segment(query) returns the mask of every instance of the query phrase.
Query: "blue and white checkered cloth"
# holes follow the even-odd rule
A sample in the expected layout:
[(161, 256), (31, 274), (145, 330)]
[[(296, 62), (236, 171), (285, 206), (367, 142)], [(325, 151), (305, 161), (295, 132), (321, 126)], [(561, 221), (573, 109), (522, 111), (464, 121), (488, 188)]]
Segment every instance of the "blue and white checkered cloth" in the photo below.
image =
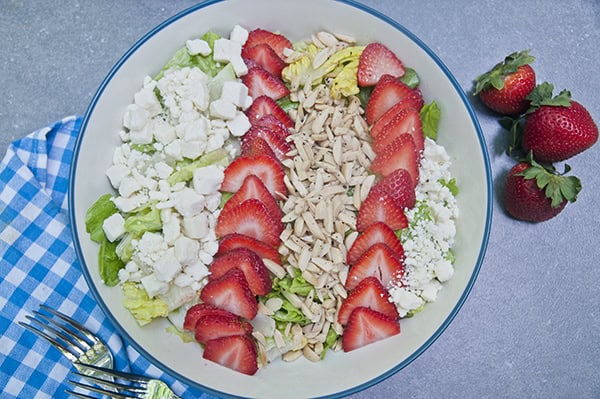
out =
[(184, 385), (165, 374), (123, 341), (95, 301), (89, 290), (74, 251), (69, 225), (67, 206), (68, 179), (74, 144), (81, 124), (80, 117), (68, 117), (11, 144), (0, 166), (0, 384), (1, 398), (57, 398), (68, 397), (64, 390), (74, 388), (65, 382), (72, 365), (57, 349), (16, 323), (44, 304), (73, 317), (107, 342), (115, 357), (115, 368), (160, 378), (172, 387), (175, 392), (183, 398), (211, 398), (206, 394)]

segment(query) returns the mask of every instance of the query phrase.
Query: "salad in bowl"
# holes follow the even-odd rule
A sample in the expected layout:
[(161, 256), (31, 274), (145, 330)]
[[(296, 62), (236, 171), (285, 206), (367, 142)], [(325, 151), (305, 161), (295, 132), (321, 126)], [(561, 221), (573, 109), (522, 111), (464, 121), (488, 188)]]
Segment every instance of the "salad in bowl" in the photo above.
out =
[[(220, 393), (270, 397), (259, 381), (279, 381), (266, 390), (274, 393), (280, 384), (289, 384), (290, 374), (315, 379), (317, 386), (326, 386), (326, 370), (339, 364), (352, 364), (390, 350), (381, 364), (351, 379), (299, 395), (320, 396), (366, 386), (387, 373), (396, 371), (426, 348), (452, 318), (473, 283), (485, 245), (489, 212), (486, 195), (462, 199), (482, 187), (490, 189), (486, 152), (479, 148), (483, 182), (465, 173), (467, 166), (457, 166), (455, 127), (470, 130), (470, 147), (481, 145), (481, 135), (460, 90), (455, 87), (449, 73), (423, 55), (421, 43), (410, 42), (419, 56), (412, 58), (402, 47), (345, 27), (298, 30), (224, 19), (207, 25), (205, 14), (231, 3), (218, 3), (185, 13), (145, 39), (107, 81), (84, 120), (84, 134), (78, 143), (73, 193), (76, 242), (91, 285), (123, 332), (156, 362), (183, 379)], [(179, 27), (186, 32), (171, 33), (172, 49), (155, 69), (141, 68), (143, 49)], [(92, 146), (101, 144), (102, 162), (94, 162), (95, 177), (101, 177), (106, 184), (86, 191), (81, 153), (93, 154)], [(110, 138), (98, 137), (95, 119), (111, 110)], [(333, 2), (324, 9), (340, 7), (354, 18), (361, 18), (365, 11)], [(474, 233), (481, 245), (465, 251), (466, 239)], [(243, 388), (218, 381), (218, 376), (244, 381)], [(465, 224), (464, 205), (481, 217)], [(189, 18), (204, 20), (204, 29), (192, 31)], [(129, 80), (128, 67), (137, 72), (137, 85)], [(118, 108), (105, 99), (120, 95)], [(128, 97), (117, 81), (127, 79)], [(449, 84), (452, 94), (439, 89)], [(184, 353), (185, 363), (175, 361)]]

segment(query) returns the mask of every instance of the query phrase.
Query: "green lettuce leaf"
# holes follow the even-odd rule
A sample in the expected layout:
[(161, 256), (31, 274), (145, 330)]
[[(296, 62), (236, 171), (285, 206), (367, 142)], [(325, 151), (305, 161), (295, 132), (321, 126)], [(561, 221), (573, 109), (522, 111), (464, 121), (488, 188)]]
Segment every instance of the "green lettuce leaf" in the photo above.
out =
[[(178, 50), (164, 66), (154, 79), (159, 80), (163, 76), (165, 71), (171, 68), (197, 67), (209, 76), (214, 77), (223, 67), (223, 65), (214, 61), (211, 53), (207, 56), (197, 55), (190, 55), (186, 47), (184, 46)], [(206, 41), (212, 50), (214, 47), (214, 42), (221, 37), (217, 34), (209, 31), (202, 36), (201, 39)]]
[(100, 244), (100, 247), (98, 257), (98, 261), (99, 273), (102, 279), (107, 286), (113, 286), (117, 285), (119, 281), (118, 274), (119, 270), (123, 268), (125, 265), (116, 253), (117, 242), (111, 242), (104, 238)]
[(410, 68), (405, 68), (405, 74), (400, 78), (400, 82), (401, 81), (408, 86), (413, 89), (417, 87), (420, 83), (420, 81), (419, 77), (417, 73), (414, 69)]
[(162, 221), (160, 215), (160, 210), (156, 208), (154, 204), (150, 203), (136, 212), (127, 216), (125, 219), (125, 232), (132, 233), (139, 237), (145, 232), (150, 232), (162, 230)]
[(105, 219), (118, 211), (112, 200), (112, 194), (105, 194), (98, 199), (86, 212), (85, 219), (86, 232), (90, 234), (90, 237), (94, 242), (101, 243), (106, 239), (102, 225)]
[(195, 169), (211, 165), (220, 165), (227, 166), (230, 161), (229, 155), (225, 149), (221, 148), (205, 154), (193, 161), (186, 159), (177, 164), (174, 172), (167, 178), (168, 182), (171, 186), (179, 182), (187, 182), (191, 180)]
[(423, 132), (424, 136), (429, 138), (433, 140), (437, 140), (438, 128), (439, 123), (441, 116), (441, 111), (436, 102), (434, 101), (429, 104), (425, 104), (422, 108), (420, 112), (420, 116), (422, 121), (423, 128)]
[(153, 299), (148, 296), (145, 290), (133, 282), (125, 282), (122, 286), (124, 296), (123, 303), (124, 307), (129, 310), (139, 324), (143, 326), (151, 322), (155, 318), (168, 316), (168, 305), (160, 299), (156, 298)]

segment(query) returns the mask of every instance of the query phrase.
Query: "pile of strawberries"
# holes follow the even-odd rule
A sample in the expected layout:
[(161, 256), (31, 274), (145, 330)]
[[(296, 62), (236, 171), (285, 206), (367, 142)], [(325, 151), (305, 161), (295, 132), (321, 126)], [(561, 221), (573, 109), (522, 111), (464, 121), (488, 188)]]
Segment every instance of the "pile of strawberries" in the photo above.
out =
[(557, 96), (553, 96), (553, 85), (545, 82), (537, 85), (535, 71), (530, 65), (534, 59), (526, 50), (511, 54), (489, 71), (476, 78), (475, 93), (488, 108), (507, 117), (501, 120), (502, 125), (510, 131), (512, 139), (507, 152), (519, 161), (507, 174), (504, 199), (507, 212), (516, 219), (532, 222), (541, 222), (552, 218), (560, 213), (568, 202), (574, 202), (581, 189), (581, 182), (574, 176), (565, 175), (571, 168), (565, 164), (565, 171), (561, 174), (556, 171), (554, 163), (564, 161), (590, 148), (598, 140), (598, 128), (588, 111), (579, 103), (571, 99), (571, 93), (566, 90), (561, 91)]
[(286, 139), (293, 122), (282, 108), (274, 101), (290, 94), (280, 77), (284, 65), (282, 49), (293, 47), (284, 36), (258, 29), (250, 32), (242, 53), (249, 72), (243, 79), (254, 102), (246, 112), (252, 125), (241, 141), (241, 154), (225, 169), (221, 192), (233, 194), (226, 202), (218, 218), (215, 229), (219, 242), (219, 249), (211, 264), (208, 282), (201, 292), (200, 297), (201, 302), (191, 307), (186, 314), (184, 329), (193, 332), (196, 340), (204, 346), (203, 357), (226, 367), (252, 376), (258, 369), (256, 342), (252, 336), (253, 328), (249, 321), (255, 317), (258, 311), (258, 297), (268, 294), (272, 288), (270, 272), (263, 258), (281, 265), (278, 249), (280, 242), (280, 235), (283, 230), (282, 212), (277, 201), (286, 197), (287, 191), (284, 181), (284, 170), (281, 162), (292, 148)]

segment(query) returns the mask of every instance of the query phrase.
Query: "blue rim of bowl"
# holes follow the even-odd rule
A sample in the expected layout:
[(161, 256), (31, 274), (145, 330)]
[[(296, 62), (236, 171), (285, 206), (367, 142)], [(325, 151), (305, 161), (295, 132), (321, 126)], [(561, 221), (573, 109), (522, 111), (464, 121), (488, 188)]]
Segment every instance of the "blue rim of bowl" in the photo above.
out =
[[(468, 296), (473, 286), (481, 268), (489, 240), (492, 218), (492, 204), (493, 192), (490, 161), (482, 131), (475, 113), (464, 92), (450, 71), (434, 52), (421, 40), (399, 23), (378, 11), (353, 0), (333, 0), (349, 5), (374, 16), (392, 26), (403, 33), (430, 56), (448, 78), (459, 95), (468, 112), (476, 131), (483, 157), (486, 177), (487, 201), (485, 226), (477, 262), (467, 285), (457, 303), (447, 318), (431, 337), (406, 359), (392, 368), (378, 376), (368, 381), (340, 392), (318, 397), (321, 398), (339, 398), (362, 391), (383, 381), (406, 367), (418, 357), (440, 336), (453, 320)], [(190, 386), (221, 397), (236, 398), (241, 397), (212, 389), (189, 379), (172, 370), (165, 366), (135, 342), (112, 315), (96, 289), (94, 283), (85, 263), (77, 233), (77, 226), (74, 211), (74, 182), (81, 143), (90, 117), (94, 110), (98, 100), (116, 72), (140, 46), (166, 27), (189, 14), (213, 4), (222, 2), (227, 0), (210, 0), (184, 10), (161, 23), (136, 42), (121, 58), (111, 70), (100, 86), (93, 98), (83, 118), (80, 133), (77, 137), (74, 149), (72, 164), (70, 171), (68, 200), (72, 234), (76, 253), (81, 265), (84, 276), (93, 295), (105, 314), (119, 333), (123, 337), (141, 354), (167, 373)]]

